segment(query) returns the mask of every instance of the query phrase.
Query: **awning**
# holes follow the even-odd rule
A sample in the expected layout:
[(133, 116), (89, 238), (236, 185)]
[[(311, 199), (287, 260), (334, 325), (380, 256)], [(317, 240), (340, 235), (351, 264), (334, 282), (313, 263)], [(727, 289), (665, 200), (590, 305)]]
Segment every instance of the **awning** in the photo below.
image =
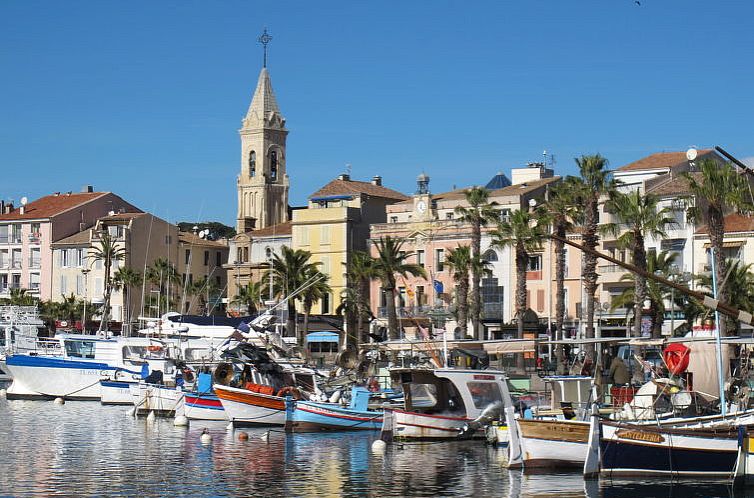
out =
[[(724, 242), (723, 243), (723, 248), (731, 248), (740, 247), (744, 245), (746, 241), (726, 241)], [(703, 247), (707, 249), (711, 247), (711, 242), (706, 242)]]
[(309, 343), (313, 342), (324, 343), (339, 343), (339, 334), (334, 332), (321, 331), (307, 334), (306, 338)]
[(529, 352), (535, 352), (535, 340), (509, 340), (507, 341), (495, 341), (485, 342), (483, 345), (485, 351), (490, 354), (507, 354)]

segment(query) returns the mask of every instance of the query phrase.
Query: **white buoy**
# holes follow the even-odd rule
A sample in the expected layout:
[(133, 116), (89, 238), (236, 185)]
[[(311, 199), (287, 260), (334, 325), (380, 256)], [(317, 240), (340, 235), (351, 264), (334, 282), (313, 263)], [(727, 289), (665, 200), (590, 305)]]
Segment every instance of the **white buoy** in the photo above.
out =
[(384, 453), (386, 449), (386, 444), (383, 440), (379, 439), (377, 439), (372, 443), (371, 448), (374, 453)]
[(65, 400), (61, 397), (56, 397), (54, 401), (54, 404), (58, 405), (62, 405), (65, 404)]
[(156, 416), (154, 411), (150, 411), (150, 412), (147, 417), (147, 419), (146, 419), (148, 423), (153, 423), (155, 420)]
[(200, 437), (200, 440), (202, 444), (207, 445), (211, 443), (212, 439), (211, 435), (209, 434), (207, 429), (205, 428), (202, 433)]
[(6, 397), (7, 393), (7, 390), (5, 389), (0, 389), (0, 397)]
[(181, 427), (188, 426), (189, 422), (188, 418), (184, 415), (179, 415), (174, 418), (174, 426)]
[(269, 436), (270, 432), (269, 430), (265, 432), (260, 436), (260, 439), (265, 442), (269, 442)]
[(235, 429), (234, 428), (233, 422), (230, 422), (226, 427), (226, 429), (231, 431)]

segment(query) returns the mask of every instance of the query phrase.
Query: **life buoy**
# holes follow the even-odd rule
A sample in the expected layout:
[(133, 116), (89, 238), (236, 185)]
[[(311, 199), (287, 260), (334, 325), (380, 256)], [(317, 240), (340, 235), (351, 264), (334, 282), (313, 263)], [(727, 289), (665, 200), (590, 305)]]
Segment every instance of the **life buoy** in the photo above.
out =
[(678, 375), (684, 372), (689, 367), (690, 352), (691, 352), (690, 348), (680, 343), (672, 343), (665, 348), (663, 352), (663, 358), (668, 368), (669, 373), (673, 375)]
[(150, 345), (148, 346), (147, 347), (147, 351), (152, 352), (158, 352), (162, 350), (163, 349), (162, 346), (158, 345)]
[(278, 397), (285, 397), (289, 395), (296, 400), (300, 400), (302, 397), (302, 392), (297, 388), (292, 386), (288, 386), (280, 389), (277, 394)]

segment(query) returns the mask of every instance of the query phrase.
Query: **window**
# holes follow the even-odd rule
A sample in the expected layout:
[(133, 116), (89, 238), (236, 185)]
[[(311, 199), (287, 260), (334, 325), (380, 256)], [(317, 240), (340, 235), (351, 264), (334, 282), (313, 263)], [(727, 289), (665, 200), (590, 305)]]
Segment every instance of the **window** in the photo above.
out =
[(300, 244), (303, 245), (309, 245), (309, 232), (307, 227), (302, 227), (298, 230), (300, 237)]
[(387, 296), (386, 292), (384, 288), (380, 287), (379, 294), (379, 306), (384, 308), (387, 304)]
[(436, 271), (440, 272), (444, 271), (444, 266), (445, 256), (444, 249), (436, 249), (435, 255), (435, 259)]
[(320, 231), (320, 244), (329, 244), (330, 242), (330, 232), (329, 228), (331, 228), (327, 225), (322, 225)]
[(66, 275), (61, 275), (60, 278), (60, 292), (63, 296), (67, 294), (67, 279)]
[(416, 304), (419, 306), (423, 306), (427, 304), (427, 296), (425, 293), (424, 286), (417, 286), (416, 289)]
[(30, 289), (33, 290), (39, 290), (40, 288), (41, 277), (39, 273), (31, 273), (30, 276)]
[(278, 163), (278, 158), (277, 151), (274, 150), (270, 152), (270, 177), (271, 181), (277, 181)]
[(427, 384), (411, 383), (409, 386), (409, 391), (410, 405), (412, 409), (421, 408), (432, 408), (438, 404), (437, 386), (434, 384)]
[(95, 279), (95, 297), (99, 297), (103, 296), (104, 290), (104, 283), (103, 278), (99, 277), (98, 277), (96, 278)]
[(328, 256), (322, 256), (321, 259), (321, 264), (319, 268), (322, 273), (326, 275), (330, 275), (330, 257)]
[(329, 314), (330, 312), (330, 294), (328, 293), (324, 293), (320, 301), (321, 307), (321, 313), (324, 314)]
[(495, 250), (491, 249), (487, 250), (482, 256), (482, 258), (484, 261), (492, 263), (493, 262), (497, 262), (498, 260), (498, 256)]
[(204, 253), (204, 266), (208, 266), (209, 264), (210, 254), (208, 250), (205, 250)]
[(58, 251), (59, 253), (59, 263), (62, 268), (68, 267), (68, 255), (67, 250), (63, 249), (62, 249)]
[(30, 263), (30, 267), (34, 267), (35, 268), (40, 266), (41, 264), (41, 249), (37, 248), (32, 248), (31, 250)]
[(7, 250), (0, 250), (0, 268), (7, 268), (10, 264), (9, 255), (9, 251)]
[(77, 275), (76, 278), (76, 293), (79, 297), (84, 295), (84, 276), (82, 275)]
[(190, 264), (191, 258), (191, 251), (190, 249), (186, 249), (185, 252), (185, 264), (188, 265)]
[(12, 268), (18, 269), (22, 267), (22, 253), (21, 249), (13, 249), (12, 252), (12, 260), (11, 264)]
[(536, 307), (538, 312), (543, 312), (545, 307), (544, 300), (545, 302), (545, 291), (542, 289), (537, 289), (537, 302)]
[(76, 261), (77, 265), (76, 266), (80, 268), (84, 266), (85, 262), (85, 260), (84, 249), (80, 248), (76, 250)]
[(494, 382), (468, 382), (467, 385), (474, 404), (477, 409), (483, 409), (492, 404), (498, 402), (502, 403), (502, 396), (498, 385)]
[(534, 256), (530, 256), (528, 259), (527, 271), (541, 271), (541, 255), (538, 255)]
[(9, 241), (9, 236), (8, 225), (0, 225), (0, 243), (8, 243)]
[(216, 285), (219, 287), (220, 287), (222, 282), (220, 274), (219, 276), (218, 274), (215, 278)]
[(452, 220), (454, 217), (454, 213), (452, 212), (447, 212), (446, 215), (446, 219), (448, 220)]
[(256, 155), (255, 151), (252, 150), (249, 155), (249, 176), (251, 177), (255, 177), (256, 173)]
[(216, 266), (221, 266), (222, 264), (222, 253), (219, 251), (217, 251), (216, 254), (216, 263), (215, 261)]
[(390, 222), (393, 223), (397, 223), (398, 221), (398, 217), (396, 216), (391, 216), (390, 218)]
[(12, 279), (11, 286), (13, 288), (17, 288), (17, 289), (21, 287), (21, 275), (19, 274), (14, 274), (12, 275), (11, 276), (11, 281)]
[(21, 243), (21, 224), (13, 224), (12, 226), (11, 224), (12, 232), (12, 238), (11, 242), (14, 243)]
[(95, 341), (74, 341), (66, 340), (65, 343), (66, 356), (71, 357), (86, 358), (93, 359), (95, 356)]
[(511, 209), (507, 208), (500, 210), (500, 220), (507, 223), (510, 222), (511, 216)]
[(170, 245), (172, 242), (172, 236), (170, 235), (166, 235), (165, 238), (165, 243), (166, 245)]
[(399, 303), (399, 307), (403, 308), (406, 307), (406, 288), (404, 287), (399, 287), (398, 291)]
[(425, 267), (425, 252), (424, 250), (420, 250), (418, 251), (417, 252), (417, 264), (423, 268)]

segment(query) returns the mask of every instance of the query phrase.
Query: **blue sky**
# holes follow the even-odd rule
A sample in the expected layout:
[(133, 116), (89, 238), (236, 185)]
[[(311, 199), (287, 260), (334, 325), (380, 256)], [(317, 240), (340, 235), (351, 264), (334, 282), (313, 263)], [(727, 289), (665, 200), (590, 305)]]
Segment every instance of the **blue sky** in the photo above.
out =
[(381, 173), (387, 186), (410, 193), (420, 172), (429, 173), (433, 192), (485, 182), (497, 172), (541, 159), (544, 148), (555, 155), (557, 174), (574, 174), (573, 157), (586, 153), (602, 152), (615, 168), (653, 152), (720, 145), (739, 157), (754, 156), (753, 114), (754, 42), (751, 33), (754, 2), (671, 0), (532, 1), (454, 2), (207, 2), (19, 1), (0, 2), (0, 198), (34, 198), (56, 191), (78, 191), (85, 184), (118, 193), (131, 202), (171, 221), (219, 220), (233, 225), (236, 211), (235, 178), (240, 168), (238, 128), (254, 90), (263, 55), (256, 39), (265, 25), (273, 36), (268, 65), (276, 94), (289, 128), (287, 163), (291, 182), (291, 204), (302, 205), (308, 195), (351, 165), (352, 177), (364, 180)]

